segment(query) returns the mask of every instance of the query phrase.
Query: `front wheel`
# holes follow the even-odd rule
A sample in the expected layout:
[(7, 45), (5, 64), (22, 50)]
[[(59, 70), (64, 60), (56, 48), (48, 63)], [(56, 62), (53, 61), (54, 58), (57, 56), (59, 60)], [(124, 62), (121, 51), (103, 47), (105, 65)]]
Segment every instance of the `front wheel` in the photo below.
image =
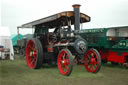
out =
[(71, 52), (67, 49), (63, 49), (59, 52), (58, 59), (58, 67), (59, 71), (62, 75), (69, 76), (71, 74), (73, 67), (73, 60)]
[(95, 49), (92, 48), (90, 49), (86, 52), (84, 57), (85, 59), (85, 68), (86, 68), (88, 72), (96, 73), (100, 70), (101, 66), (101, 58), (99, 52)]

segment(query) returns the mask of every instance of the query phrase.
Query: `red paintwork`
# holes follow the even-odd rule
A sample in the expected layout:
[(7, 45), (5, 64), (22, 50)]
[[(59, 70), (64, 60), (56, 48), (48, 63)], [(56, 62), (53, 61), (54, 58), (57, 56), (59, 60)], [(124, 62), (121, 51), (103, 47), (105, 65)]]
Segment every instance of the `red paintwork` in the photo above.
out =
[(99, 51), (99, 52), (101, 56), (101, 60), (106, 60), (107, 62), (108, 55), (109, 53), (108, 52), (110, 51), (106, 50), (108, 51), (102, 50)]
[(100, 50), (99, 53), (100, 51), (101, 58), (102, 60), (106, 60), (111, 62), (120, 63), (125, 63), (126, 61), (125, 56), (128, 56), (128, 52), (125, 52), (119, 53), (120, 54), (122, 55), (117, 55), (119, 54), (117, 53), (119, 52), (115, 52), (111, 50)]
[(26, 59), (28, 67), (33, 69), (34, 68), (35, 68), (37, 56), (37, 51), (35, 45), (35, 43), (31, 40), (29, 40), (29, 41), (26, 48)]
[(65, 41), (58, 41), (54, 43), (54, 45), (57, 44), (61, 44), (70, 42), (67, 40)]
[(86, 68), (88, 72), (95, 72), (97, 69), (99, 64), (98, 61), (98, 56), (95, 51), (91, 49), (92, 50), (88, 50), (86, 53), (84, 57), (85, 59), (85, 68)]
[(58, 58), (58, 66), (59, 72), (63, 75), (67, 75), (69, 71), (70, 68), (70, 64), (69, 60), (70, 62), (69, 57), (69, 53), (68, 55), (67, 51), (63, 50), (59, 53)]
[(53, 52), (53, 47), (48, 47), (48, 52)]

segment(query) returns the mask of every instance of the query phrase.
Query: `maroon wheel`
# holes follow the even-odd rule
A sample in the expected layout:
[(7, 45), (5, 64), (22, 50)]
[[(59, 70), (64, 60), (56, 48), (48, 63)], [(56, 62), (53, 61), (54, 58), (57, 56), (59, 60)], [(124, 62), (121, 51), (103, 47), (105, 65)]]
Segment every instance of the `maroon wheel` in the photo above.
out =
[(40, 68), (42, 63), (43, 58), (43, 54), (41, 53), (43, 53), (42, 46), (39, 40), (37, 39), (32, 39), (28, 41), (26, 48), (26, 59), (28, 67), (34, 69)]
[(63, 49), (59, 52), (58, 59), (58, 66), (59, 72), (63, 75), (69, 76), (71, 74), (73, 67), (73, 60), (71, 52), (67, 49)]
[(100, 70), (101, 66), (101, 58), (99, 52), (95, 49), (91, 48), (93, 49), (90, 49), (86, 52), (84, 57), (85, 59), (85, 68), (86, 68), (88, 72), (96, 73)]

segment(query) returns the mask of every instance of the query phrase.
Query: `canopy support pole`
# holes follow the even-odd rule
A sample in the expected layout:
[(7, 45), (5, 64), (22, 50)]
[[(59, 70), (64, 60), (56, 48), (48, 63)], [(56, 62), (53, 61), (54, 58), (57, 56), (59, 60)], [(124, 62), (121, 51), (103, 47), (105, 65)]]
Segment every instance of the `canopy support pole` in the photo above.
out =
[(19, 27), (17, 27), (17, 34), (18, 38), (17, 36), (18, 39), (16, 40), (19, 40)]

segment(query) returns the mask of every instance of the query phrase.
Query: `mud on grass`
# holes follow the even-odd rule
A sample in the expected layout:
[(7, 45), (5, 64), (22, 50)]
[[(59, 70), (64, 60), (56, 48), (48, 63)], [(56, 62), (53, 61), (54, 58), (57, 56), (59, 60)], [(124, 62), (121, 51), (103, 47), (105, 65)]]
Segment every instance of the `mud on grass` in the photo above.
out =
[(25, 58), (21, 58), (20, 56), (15, 56), (16, 59), (14, 61), (4, 60), (0, 60), (0, 85), (116, 85), (128, 85), (128, 69), (125, 69), (119, 66), (112, 66), (109, 64), (102, 65), (102, 67), (99, 73), (95, 74), (90, 73), (85, 70), (84, 66), (82, 66), (74, 65), (72, 74), (68, 77), (64, 76), (60, 74), (57, 67), (53, 66), (46, 66), (43, 68), (37, 70), (29, 69), (26, 64)]

